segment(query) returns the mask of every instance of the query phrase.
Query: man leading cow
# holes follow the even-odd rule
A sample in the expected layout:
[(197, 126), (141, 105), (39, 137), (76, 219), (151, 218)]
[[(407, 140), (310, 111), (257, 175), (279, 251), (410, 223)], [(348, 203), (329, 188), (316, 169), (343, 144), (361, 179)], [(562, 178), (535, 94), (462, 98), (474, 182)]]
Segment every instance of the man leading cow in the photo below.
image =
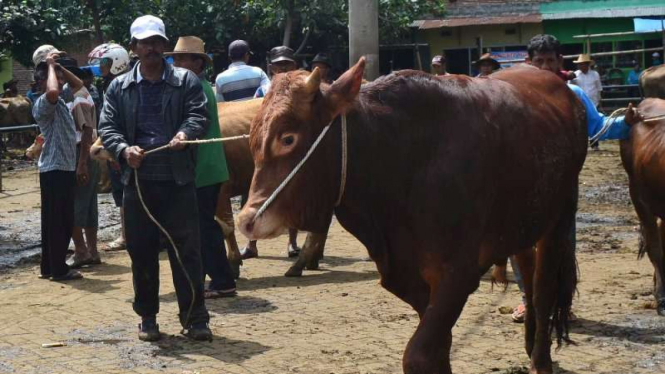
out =
[[(167, 247), (180, 312), (179, 317), (186, 335), (197, 340), (209, 340), (213, 336), (208, 326), (209, 315), (204, 302), (199, 235), (191, 235), (200, 232), (195, 183), (194, 147), (186, 147), (181, 141), (205, 136), (208, 125), (205, 96), (199, 78), (189, 70), (173, 67), (164, 60), (163, 54), (168, 42), (162, 20), (153, 16), (141, 16), (131, 24), (131, 49), (139, 57), (139, 61), (130, 72), (115, 79), (108, 89), (99, 127), (104, 146), (122, 166), (127, 247), (132, 263), (133, 280), (135, 295), (133, 307), (142, 320), (139, 326), (139, 340), (154, 341), (161, 338), (156, 319), (159, 308), (159, 267), (160, 231), (146, 212), (145, 206), (171, 236), (175, 245)], [(156, 153), (146, 157), (146, 151), (168, 144), (171, 150)]]

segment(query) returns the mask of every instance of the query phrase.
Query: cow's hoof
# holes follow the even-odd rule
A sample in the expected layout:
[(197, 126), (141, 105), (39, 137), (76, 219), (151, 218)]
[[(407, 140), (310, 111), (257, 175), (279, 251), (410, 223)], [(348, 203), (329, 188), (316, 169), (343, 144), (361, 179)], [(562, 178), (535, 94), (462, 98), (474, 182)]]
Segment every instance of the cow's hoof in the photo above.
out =
[(289, 268), (285, 274), (285, 277), (301, 277), (303, 272), (302, 268), (298, 268), (298, 267), (293, 266)]
[(659, 301), (656, 309), (659, 316), (665, 316), (665, 300), (660, 300), (662, 301)]
[(319, 270), (319, 261), (311, 261), (306, 264), (306, 269), (309, 270)]

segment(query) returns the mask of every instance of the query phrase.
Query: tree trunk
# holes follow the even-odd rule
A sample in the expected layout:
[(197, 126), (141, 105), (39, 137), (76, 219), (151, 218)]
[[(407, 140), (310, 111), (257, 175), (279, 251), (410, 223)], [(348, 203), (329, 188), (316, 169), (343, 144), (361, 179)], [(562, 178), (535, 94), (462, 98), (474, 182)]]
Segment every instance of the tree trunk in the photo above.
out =
[(311, 33), (311, 31), (313, 27), (314, 26), (310, 25), (307, 30), (303, 40), (300, 45), (297, 49), (294, 54), (296, 56), (298, 56), (306, 46)]
[(97, 43), (100, 44), (104, 43), (104, 39), (101, 27), (100, 17), (96, 1), (94, 0), (87, 0), (87, 6), (91, 14), (95, 31), (95, 38)]
[(287, 0), (287, 15), (284, 32), (282, 45), (289, 47), (290, 43), (294, 19), (294, 5), (293, 0)]

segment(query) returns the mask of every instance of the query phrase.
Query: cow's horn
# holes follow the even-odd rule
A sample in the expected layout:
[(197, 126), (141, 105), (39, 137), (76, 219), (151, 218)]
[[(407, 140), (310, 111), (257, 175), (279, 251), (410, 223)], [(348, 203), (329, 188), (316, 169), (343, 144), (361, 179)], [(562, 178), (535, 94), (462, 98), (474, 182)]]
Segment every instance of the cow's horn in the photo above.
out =
[(317, 66), (307, 78), (306, 77), (305, 84), (305, 89), (308, 94), (315, 94), (319, 89), (321, 81), (320, 72), (318, 67)]

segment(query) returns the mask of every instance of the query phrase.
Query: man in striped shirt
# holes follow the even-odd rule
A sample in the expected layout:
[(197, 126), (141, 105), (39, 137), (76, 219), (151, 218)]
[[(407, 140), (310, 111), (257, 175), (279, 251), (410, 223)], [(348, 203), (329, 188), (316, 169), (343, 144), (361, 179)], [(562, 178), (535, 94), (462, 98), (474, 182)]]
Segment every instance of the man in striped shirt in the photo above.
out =
[(69, 84), (69, 92), (76, 93), (84, 84), (73, 74), (60, 66), (56, 61), (62, 52), (49, 45), (45, 45), (38, 48), (33, 55), (33, 61), (36, 66), (33, 78), (43, 94), (36, 99), (33, 108), (33, 115), (45, 139), (43, 147), (38, 163), (40, 175), (42, 252), (40, 278), (61, 281), (73, 280), (82, 278), (81, 273), (70, 269), (66, 263), (66, 253), (72, 236), (74, 221), (74, 199), (76, 179), (76, 130), (74, 120), (61, 96), (65, 82)]
[(269, 79), (265, 73), (260, 68), (247, 65), (251, 54), (249, 45), (246, 41), (240, 40), (236, 40), (229, 45), (229, 57), (232, 61), (227, 70), (218, 75), (215, 82), (216, 90), (216, 98), (217, 102), (243, 101), (253, 98), (257, 90), (261, 87), (267, 90), (270, 83)]

